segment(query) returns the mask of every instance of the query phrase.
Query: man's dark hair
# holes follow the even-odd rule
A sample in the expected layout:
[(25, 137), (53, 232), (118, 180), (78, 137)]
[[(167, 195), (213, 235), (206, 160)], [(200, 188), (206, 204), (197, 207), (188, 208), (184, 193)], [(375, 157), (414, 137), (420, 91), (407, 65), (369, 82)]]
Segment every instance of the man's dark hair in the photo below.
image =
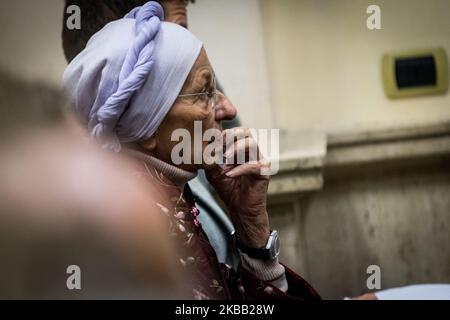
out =
[[(67, 61), (69, 62), (84, 49), (89, 39), (97, 32), (110, 22), (121, 18), (134, 8), (142, 5), (148, 2), (150, 0), (65, 0), (65, 4), (63, 18), (62, 41), (64, 53)], [(81, 11), (81, 30), (76, 29), (70, 30), (66, 27), (66, 20), (68, 17), (67, 8), (72, 5), (77, 5)], [(162, 2), (162, 0), (158, 0), (157, 2)]]
[[(63, 19), (62, 40), (64, 53), (67, 61), (69, 62), (85, 48), (88, 41), (92, 36), (110, 22), (119, 19), (123, 17), (134, 8), (143, 5), (150, 0), (65, 0)], [(72, 5), (77, 5), (81, 11), (81, 30), (75, 29), (71, 30), (66, 27), (66, 21), (68, 17), (67, 8)], [(195, 2), (195, 0), (183, 0), (186, 4)], [(165, 0), (152, 0), (162, 4)]]

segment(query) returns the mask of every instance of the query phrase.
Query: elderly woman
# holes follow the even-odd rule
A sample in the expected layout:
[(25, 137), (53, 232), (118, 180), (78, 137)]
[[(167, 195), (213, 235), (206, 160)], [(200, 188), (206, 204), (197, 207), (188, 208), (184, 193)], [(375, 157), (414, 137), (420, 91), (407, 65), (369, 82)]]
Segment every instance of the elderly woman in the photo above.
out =
[[(124, 154), (136, 160), (136, 175), (162, 187), (171, 202), (155, 204), (168, 219), (169, 233), (176, 237), (183, 249), (178, 260), (190, 274), (189, 285), (194, 299), (247, 299), (275, 297), (298, 299), (318, 299), (318, 295), (305, 281), (278, 261), (278, 234), (270, 230), (266, 204), (266, 195), (269, 177), (260, 173), (268, 165), (262, 159), (237, 165), (213, 165), (196, 161), (198, 154), (181, 155), (189, 160), (176, 165), (172, 158), (173, 149), (179, 143), (172, 140), (172, 132), (181, 128), (194, 139), (196, 124), (201, 123), (202, 133), (209, 129), (221, 129), (220, 122), (236, 117), (236, 109), (226, 97), (216, 90), (214, 73), (202, 44), (192, 33), (175, 24), (163, 22), (163, 9), (157, 2), (149, 2), (143, 6), (134, 9), (122, 19), (110, 23), (92, 37), (85, 48), (70, 64), (64, 74), (64, 83), (76, 113), (95, 138), (105, 147)], [(205, 169), (209, 181), (227, 207), (232, 223), (206, 215), (199, 209), (187, 183), (195, 178), (199, 169)], [(232, 150), (247, 152), (255, 142), (246, 128), (235, 128), (223, 132), (223, 136), (238, 136), (232, 143)], [(201, 155), (211, 141), (198, 143), (192, 139), (190, 148)], [(232, 239), (218, 236), (228, 228), (234, 230)]]

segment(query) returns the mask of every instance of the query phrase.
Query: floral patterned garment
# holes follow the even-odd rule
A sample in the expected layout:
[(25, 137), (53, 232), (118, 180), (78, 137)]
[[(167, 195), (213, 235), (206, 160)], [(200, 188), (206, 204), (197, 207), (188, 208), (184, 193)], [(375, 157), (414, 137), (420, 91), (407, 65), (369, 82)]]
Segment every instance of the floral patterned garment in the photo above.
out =
[(168, 220), (168, 232), (181, 249), (177, 261), (190, 276), (187, 280), (193, 299), (200, 300), (207, 300), (211, 299), (219, 300), (274, 299), (285, 299), (316, 300), (321, 298), (316, 291), (301, 277), (285, 266), (289, 290), (285, 293), (267, 282), (258, 279), (239, 264), (236, 271), (228, 265), (219, 262), (213, 248), (209, 242), (206, 234), (203, 230), (198, 218), (201, 213), (195, 205), (194, 198), (190, 192), (178, 187), (167, 177), (161, 172), (145, 163), (143, 171), (137, 172), (137, 176), (161, 188), (170, 203), (155, 203), (158, 209)]

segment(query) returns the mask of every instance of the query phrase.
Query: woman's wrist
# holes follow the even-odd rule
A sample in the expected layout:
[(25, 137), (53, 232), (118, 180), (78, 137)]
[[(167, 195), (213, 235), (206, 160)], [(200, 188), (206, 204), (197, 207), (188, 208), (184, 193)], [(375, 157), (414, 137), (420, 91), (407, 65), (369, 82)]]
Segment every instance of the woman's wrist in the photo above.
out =
[[(237, 239), (246, 246), (253, 248), (261, 248), (266, 246), (270, 233), (270, 229), (268, 219), (263, 219), (251, 219), (249, 222), (248, 219), (243, 218), (237, 223), (235, 223), (236, 233)], [(246, 220), (248, 221), (241, 221)], [(263, 221), (257, 221), (261, 220)]]

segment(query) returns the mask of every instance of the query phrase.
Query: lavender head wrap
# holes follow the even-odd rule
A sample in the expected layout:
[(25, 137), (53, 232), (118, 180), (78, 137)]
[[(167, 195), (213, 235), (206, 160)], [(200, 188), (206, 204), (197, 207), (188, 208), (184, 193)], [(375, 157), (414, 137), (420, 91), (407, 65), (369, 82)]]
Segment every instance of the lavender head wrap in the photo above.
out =
[(178, 96), (191, 69), (199, 55), (202, 43), (189, 31), (175, 24), (163, 22), (163, 8), (156, 2), (148, 2), (144, 6), (135, 8), (122, 19), (110, 23), (92, 37), (85, 48), (69, 65), (64, 73), (63, 82), (75, 112), (87, 126), (93, 136), (103, 142), (105, 146), (119, 152), (121, 142), (132, 142), (147, 139), (154, 134)]

